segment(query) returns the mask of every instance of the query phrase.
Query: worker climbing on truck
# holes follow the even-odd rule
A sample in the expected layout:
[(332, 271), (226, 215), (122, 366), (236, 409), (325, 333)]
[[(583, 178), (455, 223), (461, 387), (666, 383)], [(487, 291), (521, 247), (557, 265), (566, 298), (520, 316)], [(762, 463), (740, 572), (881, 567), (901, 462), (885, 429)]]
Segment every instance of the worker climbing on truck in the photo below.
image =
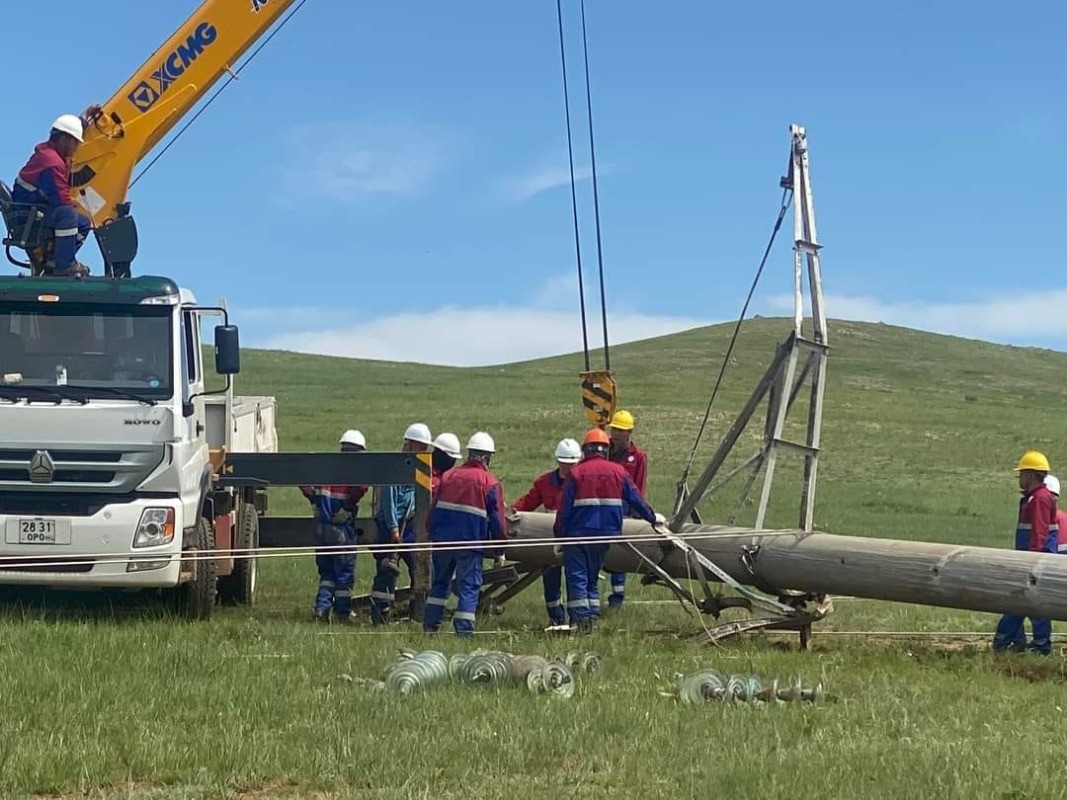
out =
[[(331, 611), (338, 622), (349, 623), (352, 619), (352, 590), (354, 583), (356, 558), (354, 551), (345, 552), (339, 548), (354, 545), (356, 537), (355, 522), (359, 503), (367, 490), (367, 486), (301, 486), (301, 491), (315, 509), (316, 519), (314, 539), (317, 548), (316, 561), (319, 577), (319, 583), (314, 606), (314, 618), (319, 621), (329, 622)], [(341, 452), (362, 452), (366, 450), (365, 436), (358, 430), (351, 429), (344, 432), (339, 441)]]
[(71, 195), (71, 161), (83, 139), (85, 127), (101, 113), (100, 106), (94, 105), (86, 109), (80, 117), (72, 114), (61, 115), (53, 122), (48, 139), (36, 145), (33, 153), (16, 178), (11, 196), (14, 203), (46, 206), (43, 226), (53, 229), (55, 238), (53, 275), (85, 277), (90, 269), (76, 260), (77, 253), (92, 228), (91, 220), (77, 210)]
[[(608, 457), (610, 461), (620, 464), (627, 472), (642, 498), (646, 497), (647, 467), (647, 454), (630, 440), (635, 424), (634, 418), (630, 411), (618, 410), (612, 416), (608, 426), (611, 443)], [(610, 576), (611, 590), (608, 600), (609, 608), (620, 609), (625, 598), (626, 573), (612, 572)], [(640, 514), (632, 507), (624, 506), (623, 512), (625, 517), (639, 518)]]
[[(532, 512), (543, 506), (546, 511), (554, 512), (559, 509), (564, 485), (574, 465), (580, 461), (582, 456), (581, 447), (575, 439), (564, 438), (557, 445), (555, 451), (556, 467), (536, 478), (530, 490), (516, 501), (513, 507), (514, 511)], [(562, 566), (552, 566), (545, 569), (542, 576), (543, 587), (546, 610), (552, 624), (558, 625), (565, 624), (565, 616), (562, 604)]]

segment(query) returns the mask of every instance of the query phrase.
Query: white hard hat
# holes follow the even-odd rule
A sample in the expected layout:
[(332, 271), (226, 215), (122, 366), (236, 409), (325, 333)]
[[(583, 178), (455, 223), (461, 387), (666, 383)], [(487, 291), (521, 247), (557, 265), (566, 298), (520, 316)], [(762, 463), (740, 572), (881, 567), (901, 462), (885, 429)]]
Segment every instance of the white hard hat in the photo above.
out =
[(339, 441), (340, 444), (349, 444), (366, 448), (366, 442), (364, 434), (358, 430), (354, 429), (349, 429), (343, 433)]
[(418, 443), (426, 445), (433, 445), (433, 440), (429, 427), (423, 423), (412, 423), (405, 431), (403, 437), (404, 440)]
[(493, 439), (487, 432), (476, 432), (468, 439), (467, 448), (468, 451), (476, 451), (488, 453), (495, 453), (495, 444)]
[(555, 450), (555, 457), (558, 462), (571, 464), (580, 462), (582, 456), (581, 447), (576, 440), (569, 438), (564, 438), (558, 444)]
[(462, 457), (460, 442), (457, 434), (445, 432), (438, 435), (433, 443), (434, 447), (451, 457), (457, 459)]
[(65, 114), (58, 117), (52, 125), (52, 130), (57, 130), (70, 135), (79, 142), (83, 142), (83, 127), (81, 119), (77, 115), (69, 114)]
[(1060, 493), (1060, 482), (1058, 478), (1052, 474), (1048, 474), (1044, 479), (1044, 483), (1047, 489), (1052, 493), (1058, 496)]

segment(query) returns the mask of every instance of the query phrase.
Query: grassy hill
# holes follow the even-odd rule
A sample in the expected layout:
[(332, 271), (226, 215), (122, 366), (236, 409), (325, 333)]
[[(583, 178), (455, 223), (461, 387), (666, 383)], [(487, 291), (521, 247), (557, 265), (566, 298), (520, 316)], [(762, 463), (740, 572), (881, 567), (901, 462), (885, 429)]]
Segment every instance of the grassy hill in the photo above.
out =
[[(1053, 797), (1063, 792), (1055, 755), (1067, 702), (1062, 657), (993, 658), (984, 639), (967, 645), (949, 632), (992, 630), (990, 615), (844, 599), (819, 627), (810, 653), (796, 651), (795, 638), (760, 634), (722, 648), (696, 648), (691, 637), (702, 629), (661, 589), (631, 583), (626, 607), (592, 639), (569, 643), (545, 639), (538, 588), (518, 597), (502, 616), (479, 620), (479, 646), (545, 654), (577, 646), (602, 652), (607, 670), (568, 701), (555, 702), (516, 691), (480, 691), (450, 686), (429, 696), (404, 699), (374, 694), (336, 679), (341, 674), (376, 676), (398, 646), (435, 647), (450, 654), (471, 648), (447, 635), (427, 640), (413, 627), (324, 629), (308, 622), (315, 577), (309, 560), (272, 558), (263, 565), (260, 603), (253, 609), (222, 609), (209, 624), (186, 624), (126, 605), (9, 603), (0, 610), (0, 716), (6, 736), (0, 755), (0, 795), (109, 798), (426, 797), (686, 797), (711, 792), (728, 797)], [(833, 321), (817, 527), (836, 533), (1010, 546), (1017, 494), (1012, 466), (1024, 448), (1044, 448), (1057, 468), (1067, 457), (1067, 355), (1046, 351), (1005, 347), (886, 326)], [(238, 392), (276, 395), (283, 449), (332, 451), (343, 428), (360, 427), (374, 449), (394, 449), (406, 424), (423, 419), (435, 431), (491, 430), (500, 450), (494, 465), (512, 499), (548, 466), (556, 440), (585, 430), (576, 387), (581, 358), (570, 356), (489, 368), (458, 369), (249, 351)], [(636, 440), (650, 451), (652, 504), (668, 510), (731, 331), (719, 326), (615, 348), (612, 358), (624, 405), (637, 415)], [(815, 707), (682, 707), (658, 694), (674, 674), (702, 667), (824, 682), (834, 701)], [(746, 325), (697, 459), (698, 472), (789, 330), (786, 320), (760, 319)], [(798, 464), (785, 459), (770, 524), (795, 524)], [(303, 501), (288, 489), (272, 495), (272, 514), (307, 513)], [(729, 495), (701, 510), (710, 521), (721, 520), (733, 503)], [(762, 425), (756, 419), (737, 458), (754, 453)], [(362, 556), (358, 590), (366, 590), (370, 564)]]
[[(1012, 525), (1017, 492), (1011, 467), (1024, 449), (1047, 450), (1056, 468), (1067, 455), (1067, 355), (1037, 349), (1008, 347), (877, 324), (832, 321), (819, 493), (816, 508), (817, 528), (837, 533), (1003, 545)], [(454, 430), (464, 437), (480, 427), (494, 433), (499, 450), (494, 466), (510, 498), (518, 495), (539, 472), (550, 467), (552, 449), (561, 436), (580, 436), (587, 426), (578, 400), (578, 354), (489, 368), (462, 369), (250, 351), (237, 390), (277, 396), (282, 448), (289, 450), (333, 449), (340, 430), (357, 426), (367, 434), (371, 449), (394, 449), (407, 422), (424, 419), (433, 431)], [(638, 424), (634, 439), (651, 453), (650, 496), (657, 508), (670, 509), (681, 472), (692, 446), (733, 326), (721, 325), (617, 347), (611, 355), (623, 406), (635, 412)], [(786, 319), (757, 319), (745, 325), (697, 456), (693, 476), (697, 476), (774, 355), (776, 345), (790, 329)], [(771, 525), (795, 525), (800, 460), (782, 457)], [(737, 462), (757, 451), (762, 430), (762, 416), (752, 422), (737, 454)], [(736, 495), (727, 490), (722, 501), (703, 510), (707, 519), (720, 520), (730, 511)], [(806, 417), (806, 403), (799, 401), (793, 415), (798, 427)], [(277, 507), (286, 511), (301, 507), (289, 499)]]

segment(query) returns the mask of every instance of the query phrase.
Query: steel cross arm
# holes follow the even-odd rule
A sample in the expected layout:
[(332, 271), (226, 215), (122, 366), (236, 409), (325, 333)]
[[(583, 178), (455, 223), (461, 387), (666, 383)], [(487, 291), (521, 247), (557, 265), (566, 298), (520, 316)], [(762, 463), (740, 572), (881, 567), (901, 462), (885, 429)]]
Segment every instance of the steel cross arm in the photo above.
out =
[[(415, 485), (415, 525), (418, 541), (425, 542), (427, 538), (426, 515), (431, 501), (432, 465), (430, 453), (363, 452), (359, 453), (227, 453), (217, 480), (219, 486), (268, 486), (335, 485), (351, 486), (362, 485)], [(414, 593), (419, 598), (428, 588), (428, 562), (418, 573)], [(416, 563), (428, 561), (425, 553), (417, 553)]]
[[(687, 603), (698, 609), (699, 605), (691, 593), (684, 588), (659, 565), (644, 553), (631, 542), (625, 543), (631, 551), (648, 566), (654, 575), (673, 592), (686, 612), (692, 615)], [(706, 593), (710, 596), (710, 591), (705, 589)], [(706, 586), (706, 579), (701, 582)]]
[(728, 573), (683, 539), (672, 532), (657, 525), (653, 530), (669, 541), (687, 556), (692, 558), (702, 567), (712, 574), (720, 581), (751, 601), (754, 605), (763, 607), (773, 612), (787, 616), (796, 616), (796, 609), (775, 600), (761, 595), (738, 582)]
[(288, 453), (227, 453), (217, 482), (223, 486), (243, 486), (356, 485), (420, 485), (424, 482), (428, 489), (431, 473), (430, 461), (411, 453), (367, 452), (357, 453)]
[(778, 374), (789, 355), (795, 337), (791, 334), (789, 339), (781, 346), (745, 406), (737, 417), (694, 487), (693, 491), (679, 505), (670, 523), (672, 528), (681, 526), (703, 498), (715, 475), (740, 437), (758, 406), (777, 379)]

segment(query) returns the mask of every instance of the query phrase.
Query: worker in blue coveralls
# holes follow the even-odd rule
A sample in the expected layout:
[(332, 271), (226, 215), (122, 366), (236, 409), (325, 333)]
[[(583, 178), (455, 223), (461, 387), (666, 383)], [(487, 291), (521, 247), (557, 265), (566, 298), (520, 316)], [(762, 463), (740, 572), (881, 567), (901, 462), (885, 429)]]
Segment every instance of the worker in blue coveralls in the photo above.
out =
[(427, 525), (433, 546), (431, 587), (426, 602), (424, 629), (427, 633), (434, 633), (439, 629), (454, 577), (458, 599), (452, 627), (458, 636), (470, 636), (474, 633), (476, 613), (482, 582), (483, 547), (491, 540), (503, 540), (506, 532), (504, 517), (505, 502), (501, 483), (488, 469), (496, 447), (492, 438), (487, 432), (477, 432), (470, 437), (467, 446), (467, 461), (444, 474), (427, 516)]
[[(338, 548), (354, 545), (356, 537), (355, 524), (359, 503), (367, 490), (367, 486), (350, 486), (329, 485), (325, 486), (301, 486), (301, 491), (315, 510), (315, 526), (314, 541), (317, 548), (316, 561), (319, 577), (319, 583), (314, 606), (314, 619), (329, 622), (331, 610), (337, 622), (346, 623), (352, 622), (352, 592), (354, 581), (356, 560), (354, 551), (346, 552)], [(339, 442), (341, 451), (356, 453), (366, 451), (365, 436), (358, 430), (350, 429), (342, 435)]]
[[(561, 503), (564, 484), (573, 466), (581, 460), (582, 454), (581, 446), (573, 438), (563, 438), (555, 448), (556, 468), (539, 476), (534, 482), (530, 490), (516, 501), (513, 507), (513, 511), (530, 512), (542, 507), (549, 512), (557, 511)], [(562, 581), (563, 571), (561, 566), (552, 566), (545, 569), (542, 575), (543, 591), (547, 614), (552, 625), (563, 625), (566, 621), (562, 601)]]
[[(1018, 519), (1015, 534), (1015, 549), (1034, 552), (1057, 553), (1058, 544), (1057, 501), (1044, 482), (1051, 468), (1048, 459), (1042, 452), (1028, 450), (1020, 459), (1016, 468), (1021, 494)], [(1033, 637), (1027, 646), (1024, 616), (1008, 614), (1002, 617), (997, 626), (993, 643), (993, 651), (1031, 651), (1046, 655), (1051, 654), (1051, 619), (1031, 617)]]
[(591, 606), (600, 569), (609, 544), (600, 542), (567, 544), (568, 539), (594, 537), (621, 536), (625, 506), (656, 527), (664, 522), (644, 500), (624, 467), (607, 459), (611, 440), (601, 428), (592, 428), (585, 436), (582, 444), (583, 460), (572, 468), (563, 488), (563, 495), (554, 526), (554, 535), (562, 537), (563, 561), (567, 594), (567, 611), (570, 623), (583, 633), (593, 633), (596, 617)]
[[(415, 505), (415, 485), (390, 485), (381, 487), (375, 512), (375, 519), (377, 531), (376, 544), (381, 545), (414, 543), (416, 539), (414, 523)], [(395, 590), (402, 560), (407, 567), (410, 579), (414, 578), (415, 564), (414, 553), (409, 548), (402, 551), (376, 551), (374, 556), (377, 566), (371, 593), (371, 615), (373, 624), (380, 625), (389, 621), (389, 613), (395, 602)], [(422, 423), (412, 423), (404, 432), (401, 452), (410, 453), (427, 452), (433, 447), (433, 439), (429, 427)]]

